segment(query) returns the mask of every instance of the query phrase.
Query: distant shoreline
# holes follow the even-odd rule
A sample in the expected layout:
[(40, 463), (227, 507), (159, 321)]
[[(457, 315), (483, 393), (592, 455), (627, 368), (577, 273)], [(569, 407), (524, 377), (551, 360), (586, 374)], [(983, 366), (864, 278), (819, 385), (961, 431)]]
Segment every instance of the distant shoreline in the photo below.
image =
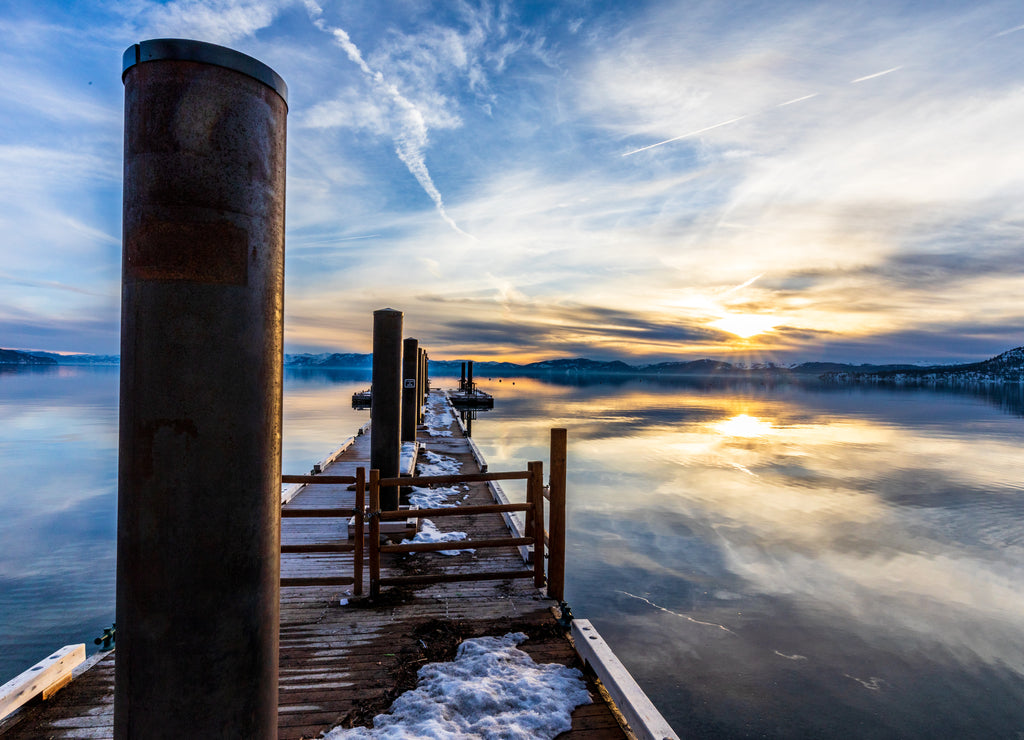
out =
[[(634, 366), (621, 361), (599, 361), (582, 358), (549, 360), (525, 364), (489, 361), (474, 361), (476, 377), (536, 377), (609, 376), (668, 379), (685, 377), (739, 380), (745, 379), (772, 380), (776, 382), (816, 380), (829, 384), (916, 386), (1024, 383), (1024, 347), (1019, 347), (981, 362), (949, 365), (920, 366), (909, 364), (889, 364), (885, 365), (812, 362), (783, 366), (772, 363), (755, 363), (749, 366), (707, 359)], [(0, 349), (0, 365), (31, 366), (115, 366), (120, 363), (118, 355), (64, 355), (49, 352)], [(285, 354), (284, 368), (292, 369), (369, 371), (372, 367), (372, 355), (353, 353)], [(430, 371), (436, 375), (459, 375), (465, 360), (430, 360)]]

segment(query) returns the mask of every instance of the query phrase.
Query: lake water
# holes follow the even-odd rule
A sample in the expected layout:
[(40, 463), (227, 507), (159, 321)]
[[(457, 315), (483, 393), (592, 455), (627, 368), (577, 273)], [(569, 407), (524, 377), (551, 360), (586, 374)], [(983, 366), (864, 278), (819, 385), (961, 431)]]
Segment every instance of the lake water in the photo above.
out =
[[(679, 733), (685, 737), (1018, 737), (1024, 735), (1024, 492), (1021, 485), (1024, 407), (1019, 386), (983, 394), (624, 380), (571, 384), (516, 378), (477, 381), (496, 397), (496, 408), (473, 421), (473, 435), (493, 469), (520, 469), (526, 460), (547, 459), (548, 428), (561, 425), (569, 429), (569, 527), (566, 596), (577, 616), (590, 618)], [(88, 641), (113, 620), (117, 369), (65, 369), (0, 374), (0, 682), (18, 672), (59, 644)], [(350, 394), (368, 385), (366, 373), (309, 371), (285, 375), (285, 472), (304, 472), (369, 417), (350, 408)]]

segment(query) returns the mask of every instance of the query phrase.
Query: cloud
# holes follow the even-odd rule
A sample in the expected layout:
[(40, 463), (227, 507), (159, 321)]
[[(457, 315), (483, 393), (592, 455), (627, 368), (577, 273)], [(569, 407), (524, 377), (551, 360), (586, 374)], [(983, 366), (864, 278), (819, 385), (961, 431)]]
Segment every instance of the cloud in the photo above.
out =
[[(350, 59), (361, 71), (374, 90), (382, 107), (364, 107), (371, 115), (372, 122), (380, 129), (387, 129), (396, 144), (395, 152), (433, 202), (439, 215), (457, 234), (468, 236), (448, 214), (441, 195), (434, 182), (426, 165), (425, 152), (428, 146), (428, 128), (427, 121), (421, 109), (400, 91), (398, 86), (388, 80), (383, 71), (371, 67), (364, 58), (362, 53), (344, 29), (327, 23), (323, 18), (322, 10), (310, 1), (307, 6), (317, 27), (329, 33)], [(447, 44), (441, 47), (448, 50), (449, 59), (454, 53), (458, 62), (458, 44), (453, 45), (449, 34)], [(454, 127), (458, 125), (458, 119), (434, 117), (434, 123)], [(335, 125), (349, 123), (335, 115), (332, 120)], [(316, 120), (325, 121), (323, 105)], [(333, 105), (336, 114), (341, 106)]]
[(134, 22), (143, 34), (149, 37), (169, 37), (192, 38), (223, 45), (229, 44), (250, 36), (271, 25), (283, 9), (295, 4), (296, 0), (173, 0), (167, 3), (143, 2), (135, 6)]

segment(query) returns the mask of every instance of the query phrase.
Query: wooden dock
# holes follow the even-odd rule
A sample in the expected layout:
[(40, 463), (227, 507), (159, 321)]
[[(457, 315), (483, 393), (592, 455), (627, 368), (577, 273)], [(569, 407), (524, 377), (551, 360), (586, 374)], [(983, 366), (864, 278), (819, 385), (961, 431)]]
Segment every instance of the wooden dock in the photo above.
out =
[[(286, 586), (281, 588), (279, 737), (283, 740), (314, 738), (336, 726), (368, 725), (374, 715), (385, 712), (399, 694), (415, 686), (417, 670), (426, 663), (451, 659), (461, 639), (521, 631), (530, 638), (519, 647), (539, 662), (583, 666), (551, 609), (557, 605), (527, 579), (385, 587), (377, 599), (353, 598), (350, 586)], [(117, 651), (89, 660), (91, 666), (49, 701), (26, 707), (0, 726), (4, 738), (111, 738), (113, 725), (113, 665)], [(461, 573), (498, 572), (524, 569), (519, 547), (510, 546), (448, 556), (431, 552), (382, 554), (381, 576), (425, 575), (441, 571)], [(559, 738), (626, 738), (599, 683), (588, 674), (588, 687), (594, 703), (577, 707), (572, 716), (573, 729)], [(352, 575), (353, 553), (289, 553), (282, 555), (282, 578), (316, 579)], [(336, 518), (290, 518), (282, 518), (282, 545), (347, 543), (347, 520)], [(460, 461), (462, 473), (480, 472), (479, 457), (453, 417), (448, 437), (420, 430), (420, 442), (425, 449)], [(355, 494), (348, 486), (308, 484), (284, 506), (288, 508), (352, 508)], [(441, 530), (467, 532), (470, 539), (509, 538), (509, 531), (500, 513), (477, 516), (451, 516), (437, 522)], [(350, 476), (360, 467), (369, 468), (369, 436), (359, 436), (322, 471), (325, 475)], [(458, 495), (461, 507), (494, 503), (488, 483), (472, 482)]]

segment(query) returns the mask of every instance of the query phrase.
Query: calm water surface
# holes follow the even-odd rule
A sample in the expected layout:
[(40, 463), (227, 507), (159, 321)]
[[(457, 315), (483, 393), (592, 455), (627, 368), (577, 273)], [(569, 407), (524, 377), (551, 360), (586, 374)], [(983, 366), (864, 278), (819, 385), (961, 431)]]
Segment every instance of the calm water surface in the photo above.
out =
[[(1020, 392), (977, 394), (623, 381), (573, 385), (518, 378), (480, 382), (498, 401), (473, 423), (474, 437), (494, 469), (520, 468), (527, 459), (546, 459), (549, 427), (569, 428), (569, 536), (567, 598), (577, 615), (592, 619), (679, 733), (691, 737), (1015, 737), (1024, 732), (1024, 498), (1020, 481), (1024, 427)], [(66, 369), (0, 374), (0, 682), (23, 669), (57, 645), (90, 640), (113, 620), (117, 369)], [(284, 471), (303, 472), (369, 417), (350, 408), (350, 393), (368, 385), (365, 373), (310, 371), (286, 375)]]

